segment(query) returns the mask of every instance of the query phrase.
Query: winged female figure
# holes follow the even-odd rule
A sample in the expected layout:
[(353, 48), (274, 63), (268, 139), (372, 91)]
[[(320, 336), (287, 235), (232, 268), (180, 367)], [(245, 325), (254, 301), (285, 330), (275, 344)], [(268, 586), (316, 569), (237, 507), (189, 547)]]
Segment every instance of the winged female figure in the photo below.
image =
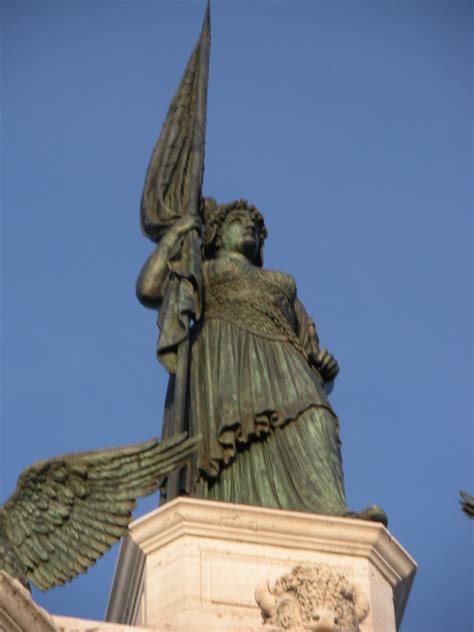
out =
[(137, 498), (153, 493), (158, 488), (158, 480), (184, 463), (196, 448), (199, 437), (187, 439), (184, 433), (160, 443), (154, 439), (138, 444), (125, 447), (70, 454), (36, 462), (24, 470), (19, 479), (14, 493), (0, 509), (0, 568), (28, 587), (30, 581), (43, 591), (66, 582), (93, 565), (116, 541), (126, 534)]

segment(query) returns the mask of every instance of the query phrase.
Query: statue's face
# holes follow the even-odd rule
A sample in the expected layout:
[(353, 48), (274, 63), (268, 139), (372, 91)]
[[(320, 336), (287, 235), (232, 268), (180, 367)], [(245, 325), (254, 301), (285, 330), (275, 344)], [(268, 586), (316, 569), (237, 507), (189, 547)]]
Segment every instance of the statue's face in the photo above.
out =
[(232, 211), (228, 214), (220, 231), (220, 236), (221, 242), (220, 249), (226, 252), (238, 253), (247, 257), (250, 261), (254, 261), (258, 252), (260, 243), (258, 232), (258, 228), (251, 214), (244, 209), (237, 209)]

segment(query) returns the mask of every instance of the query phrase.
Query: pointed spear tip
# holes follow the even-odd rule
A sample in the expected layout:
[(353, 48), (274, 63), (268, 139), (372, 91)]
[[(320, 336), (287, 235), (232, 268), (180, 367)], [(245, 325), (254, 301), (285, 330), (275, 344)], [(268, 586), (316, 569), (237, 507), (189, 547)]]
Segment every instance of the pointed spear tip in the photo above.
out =
[(210, 29), (210, 16), (211, 0), (207, 0), (206, 7), (206, 9), (204, 18), (203, 31), (207, 26), (207, 29)]

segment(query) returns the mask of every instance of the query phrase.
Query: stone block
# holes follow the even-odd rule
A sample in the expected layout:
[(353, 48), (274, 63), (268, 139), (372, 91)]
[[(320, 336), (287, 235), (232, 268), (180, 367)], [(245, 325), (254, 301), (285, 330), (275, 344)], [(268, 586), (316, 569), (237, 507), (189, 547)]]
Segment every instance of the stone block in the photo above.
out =
[[(190, 630), (197, 632), (282, 630), (279, 611), (297, 608), (304, 620), (301, 628), (289, 626), (288, 630), (333, 629), (322, 620), (340, 618), (331, 608), (354, 613), (366, 598), (367, 612), (360, 621), (355, 619), (353, 630), (364, 632), (395, 632), (400, 624), (416, 570), (416, 564), (383, 525), (365, 521), (180, 497), (130, 524), (130, 538), (122, 545), (106, 617), (110, 621), (173, 631)], [(328, 585), (338, 586), (338, 596), (328, 597), (324, 609), (317, 600), (310, 608), (302, 596), (299, 603), (281, 587), (296, 581), (309, 593), (320, 594), (316, 577), (325, 577)], [(255, 590), (265, 585), (276, 609), (272, 614), (257, 604)], [(310, 629), (307, 618), (315, 616)]]

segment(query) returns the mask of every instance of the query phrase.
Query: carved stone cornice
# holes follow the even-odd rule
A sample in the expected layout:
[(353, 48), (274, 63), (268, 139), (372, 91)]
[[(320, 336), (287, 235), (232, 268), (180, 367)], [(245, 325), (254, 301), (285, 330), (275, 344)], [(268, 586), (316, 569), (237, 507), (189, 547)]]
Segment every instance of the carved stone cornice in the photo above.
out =
[(34, 602), (29, 591), (17, 580), (13, 578), (4, 571), (0, 571), (0, 632), (59, 632), (59, 628), (55, 624), (48, 613)]
[[(382, 524), (367, 521), (233, 504), (180, 496), (129, 525), (131, 537), (138, 549), (122, 549), (108, 609), (108, 621), (111, 612), (126, 614), (123, 618), (113, 620), (123, 623), (181, 629), (191, 626), (195, 630), (207, 630), (205, 622), (213, 621), (214, 630), (235, 630), (261, 629), (261, 619), (254, 595), (255, 587), (267, 577), (273, 581), (296, 566), (316, 564), (331, 567), (335, 573), (342, 573), (368, 597), (371, 611), (360, 627), (368, 632), (393, 631), (398, 630), (416, 571), (416, 564)], [(131, 579), (125, 569), (135, 569), (134, 574), (140, 568), (139, 551), (146, 557), (146, 563), (141, 566), (143, 578)], [(121, 587), (129, 587), (127, 594)]]

